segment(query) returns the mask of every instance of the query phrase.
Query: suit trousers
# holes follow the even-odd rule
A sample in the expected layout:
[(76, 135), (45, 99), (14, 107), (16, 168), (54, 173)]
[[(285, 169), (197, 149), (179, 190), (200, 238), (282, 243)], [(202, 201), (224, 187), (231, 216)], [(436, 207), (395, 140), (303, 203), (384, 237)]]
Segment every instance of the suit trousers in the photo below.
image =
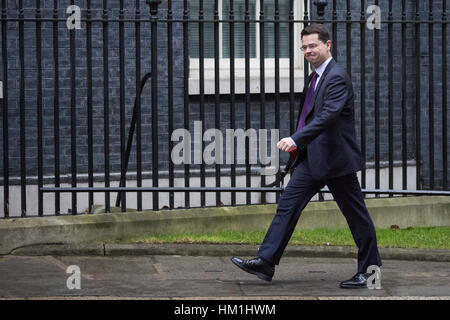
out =
[(294, 171), (288, 184), (280, 197), (274, 218), (258, 251), (258, 256), (273, 264), (278, 265), (282, 255), (292, 235), (302, 211), (313, 196), (322, 188), (327, 185), (345, 218), (350, 228), (353, 237), (358, 249), (358, 272), (365, 272), (370, 265), (382, 266), (377, 246), (375, 229), (365, 204), (364, 199), (356, 173), (320, 181), (316, 180), (312, 177), (306, 160), (300, 163)]

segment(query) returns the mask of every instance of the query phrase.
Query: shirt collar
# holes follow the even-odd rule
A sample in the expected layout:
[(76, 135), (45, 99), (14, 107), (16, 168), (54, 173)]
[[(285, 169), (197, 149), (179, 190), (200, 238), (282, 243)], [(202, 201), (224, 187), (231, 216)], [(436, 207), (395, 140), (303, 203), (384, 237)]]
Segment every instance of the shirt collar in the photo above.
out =
[(332, 59), (332, 57), (329, 58), (324, 62), (316, 69), (315, 70), (315, 71), (318, 75), (318, 77), (321, 77), (326, 68), (328, 64)]

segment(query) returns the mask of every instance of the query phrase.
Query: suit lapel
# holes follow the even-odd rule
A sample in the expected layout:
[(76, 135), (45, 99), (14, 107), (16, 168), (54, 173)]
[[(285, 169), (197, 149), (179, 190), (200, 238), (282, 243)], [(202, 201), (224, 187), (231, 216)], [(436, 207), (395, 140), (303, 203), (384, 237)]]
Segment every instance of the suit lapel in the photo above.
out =
[(310, 109), (308, 113), (306, 118), (307, 118), (314, 108), (316, 97), (325, 78), (328, 72), (334, 67), (335, 63), (336, 63), (334, 59), (332, 59), (328, 64), (321, 77), (319, 81), (319, 83), (317, 83), (314, 93), (311, 103), (313, 107)]

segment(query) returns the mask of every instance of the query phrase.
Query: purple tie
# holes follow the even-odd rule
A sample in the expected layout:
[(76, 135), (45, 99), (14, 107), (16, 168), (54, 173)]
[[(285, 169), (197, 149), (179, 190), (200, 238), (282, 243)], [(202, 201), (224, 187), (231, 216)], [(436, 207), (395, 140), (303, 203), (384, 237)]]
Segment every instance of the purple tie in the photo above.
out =
[(312, 107), (311, 102), (312, 99), (314, 94), (314, 91), (318, 75), (315, 71), (308, 90), (307, 93), (303, 107), (299, 123), (297, 129), (297, 131), (303, 128), (305, 125), (306, 118), (308, 114)]

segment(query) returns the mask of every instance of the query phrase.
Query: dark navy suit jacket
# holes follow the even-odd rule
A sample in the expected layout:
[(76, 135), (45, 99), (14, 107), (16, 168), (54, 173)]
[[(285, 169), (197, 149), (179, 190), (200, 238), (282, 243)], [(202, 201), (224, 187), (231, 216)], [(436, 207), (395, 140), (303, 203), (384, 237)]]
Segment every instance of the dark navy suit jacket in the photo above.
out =
[(364, 161), (356, 140), (354, 113), (354, 95), (351, 80), (346, 71), (332, 59), (327, 66), (316, 86), (312, 102), (313, 106), (306, 119), (306, 125), (291, 136), (299, 149), (299, 153), (294, 163), (293, 168), (302, 161), (308, 161), (308, 165), (314, 178), (321, 180), (342, 176), (362, 170), (364, 166)]

